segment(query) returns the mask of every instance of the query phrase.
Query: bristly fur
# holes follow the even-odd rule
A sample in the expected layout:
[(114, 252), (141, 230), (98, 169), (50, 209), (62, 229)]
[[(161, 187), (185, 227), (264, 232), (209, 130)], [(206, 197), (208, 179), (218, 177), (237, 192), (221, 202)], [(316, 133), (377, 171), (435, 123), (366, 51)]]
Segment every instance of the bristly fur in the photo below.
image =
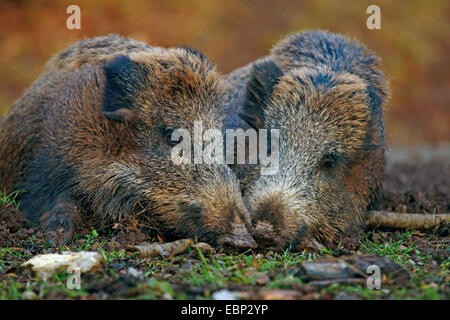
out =
[[(231, 118), (236, 114), (242, 114), (242, 118), (256, 128), (280, 129), (280, 161), (278, 174), (270, 176), (259, 176), (259, 166), (233, 166), (243, 184), (246, 203), (251, 212), (255, 236), (262, 243), (269, 243), (277, 247), (296, 246), (305, 238), (317, 240), (328, 246), (335, 245), (344, 238), (356, 236), (364, 225), (368, 207), (376, 207), (384, 169), (384, 125), (382, 108), (389, 96), (388, 83), (380, 67), (380, 59), (357, 42), (340, 35), (322, 31), (310, 31), (289, 36), (274, 46), (270, 55), (232, 73), (228, 77), (227, 107)], [(258, 234), (258, 227), (263, 226), (273, 226), (272, 237), (277, 240), (271, 243), (267, 241), (268, 234)], [(227, 127), (239, 122), (224, 121)]]
[(220, 110), (223, 93), (219, 75), (203, 55), (191, 49), (177, 48), (166, 49), (151, 47), (147, 44), (113, 35), (79, 41), (50, 60), (44, 73), (16, 102), (0, 124), (0, 188), (10, 191), (25, 190), (21, 198), (21, 210), (29, 219), (41, 222), (44, 229), (64, 228), (68, 239), (72, 235), (79, 216), (90, 216), (97, 227), (107, 226), (128, 215), (139, 214), (147, 216), (150, 226), (169, 238), (197, 236), (214, 244), (221, 236), (233, 234), (233, 230), (244, 224), (250, 228), (249, 214), (243, 203), (237, 180), (227, 165), (174, 165), (171, 159), (171, 146), (167, 143), (171, 133), (170, 128), (193, 129), (194, 121), (203, 121), (203, 128), (221, 128)]
[(330, 71), (338, 73), (343, 72), (356, 75), (365, 81), (369, 88), (369, 96), (374, 107), (379, 107), (386, 99), (389, 95), (389, 91), (387, 81), (383, 73), (380, 68), (381, 59), (354, 40), (353, 41), (339, 34), (315, 30), (317, 31), (304, 32), (287, 37), (276, 45), (271, 51), (271, 55), (276, 63), (285, 71), (295, 68), (302, 68), (313, 69), (319, 66), (327, 66)]
[(254, 128), (258, 128), (261, 124), (264, 114), (262, 111), (261, 106), (265, 104), (270, 97), (272, 93), (274, 86), (278, 83), (279, 79), (283, 73), (274, 62), (270, 60), (266, 60), (254, 64), (251, 76), (247, 85), (246, 94), (243, 106), (243, 112), (239, 115)]

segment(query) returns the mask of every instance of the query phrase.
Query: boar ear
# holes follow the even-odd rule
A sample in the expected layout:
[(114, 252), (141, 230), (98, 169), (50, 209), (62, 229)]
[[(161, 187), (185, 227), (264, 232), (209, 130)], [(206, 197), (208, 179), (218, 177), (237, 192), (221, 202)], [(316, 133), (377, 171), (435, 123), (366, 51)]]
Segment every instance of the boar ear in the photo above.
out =
[(264, 60), (260, 62), (257, 62), (254, 66), (249, 80), (247, 84), (245, 100), (243, 106), (243, 110), (240, 114), (241, 118), (254, 128), (258, 128), (263, 124), (264, 107), (271, 95), (275, 86), (278, 82), (283, 73), (279, 67), (271, 60)]
[(135, 98), (137, 93), (143, 86), (145, 80), (144, 68), (139, 63), (132, 60), (127, 56), (121, 55), (106, 63), (104, 68), (105, 78), (105, 86), (101, 113), (112, 120), (121, 121), (134, 119), (135, 114)]

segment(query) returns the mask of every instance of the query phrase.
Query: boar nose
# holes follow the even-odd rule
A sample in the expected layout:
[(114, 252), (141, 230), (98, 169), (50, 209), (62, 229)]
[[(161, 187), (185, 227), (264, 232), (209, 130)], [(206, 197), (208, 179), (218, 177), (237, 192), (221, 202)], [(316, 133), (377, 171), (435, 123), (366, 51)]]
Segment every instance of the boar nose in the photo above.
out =
[(283, 244), (279, 236), (275, 232), (273, 226), (269, 221), (264, 220), (262, 221), (258, 221), (254, 227), (252, 234), (257, 243), (258, 248), (262, 249), (263, 248), (267, 249), (278, 250), (282, 249)]
[(219, 246), (226, 250), (233, 251), (244, 251), (250, 249), (254, 249), (258, 246), (255, 241), (243, 224), (235, 224), (232, 229), (232, 233), (222, 235), (218, 238), (217, 243)]

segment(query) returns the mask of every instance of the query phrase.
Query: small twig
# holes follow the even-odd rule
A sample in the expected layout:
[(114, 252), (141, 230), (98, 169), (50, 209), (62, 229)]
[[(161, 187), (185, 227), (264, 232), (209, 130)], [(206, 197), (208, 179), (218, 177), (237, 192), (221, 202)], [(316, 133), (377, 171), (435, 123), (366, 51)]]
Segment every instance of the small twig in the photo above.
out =
[(382, 211), (371, 211), (369, 217), (368, 226), (372, 228), (384, 227), (393, 228), (399, 228), (413, 230), (430, 229), (439, 225), (443, 222), (446, 223), (450, 222), (450, 213), (435, 214), (431, 214), (409, 213), (401, 213)]
[(168, 257), (182, 252), (186, 250), (193, 245), (193, 239), (182, 239), (173, 242), (165, 243), (154, 243), (142, 245), (137, 245), (134, 247), (138, 250), (140, 257), (154, 257), (159, 256)]

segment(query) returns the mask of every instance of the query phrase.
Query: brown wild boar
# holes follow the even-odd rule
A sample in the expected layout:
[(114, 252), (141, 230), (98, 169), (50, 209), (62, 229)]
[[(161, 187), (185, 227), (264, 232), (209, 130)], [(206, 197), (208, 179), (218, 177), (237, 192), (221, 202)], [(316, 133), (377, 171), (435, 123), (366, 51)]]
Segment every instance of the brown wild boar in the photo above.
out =
[(193, 129), (194, 121), (202, 121), (204, 128), (221, 128), (222, 120), (219, 115), (223, 92), (219, 75), (201, 52), (187, 48), (159, 48), (115, 35), (79, 41), (50, 60), (45, 71), (13, 106), (0, 123), (0, 188), (9, 192), (21, 189), (21, 210), (27, 218), (36, 222), (40, 220), (43, 229), (53, 236), (57, 230), (63, 230), (62, 242), (70, 241), (78, 222), (85, 216), (92, 217), (96, 227), (108, 226), (126, 216), (139, 213), (147, 215), (152, 227), (168, 238), (193, 237), (215, 244), (237, 248), (251, 248), (256, 244), (246, 229), (250, 226), (249, 214), (243, 202), (237, 180), (231, 170), (224, 164), (200, 165), (186, 164), (174, 165), (171, 159), (171, 147), (179, 141), (172, 141), (172, 133), (175, 128)]
[(368, 210), (377, 206), (385, 162), (384, 122), (382, 108), (389, 94), (387, 81), (379, 67), (380, 59), (357, 42), (340, 35), (322, 31), (309, 31), (290, 36), (274, 46), (270, 55), (232, 73), (227, 77), (228, 87), (225, 128), (241, 127), (260, 129), (279, 129), (279, 171), (273, 175), (260, 175), (259, 165), (233, 166), (243, 184), (243, 191), (247, 207), (251, 212), (255, 240), (262, 246), (272, 246), (277, 248), (296, 247), (305, 239), (331, 247), (346, 238), (356, 236), (365, 224)]

